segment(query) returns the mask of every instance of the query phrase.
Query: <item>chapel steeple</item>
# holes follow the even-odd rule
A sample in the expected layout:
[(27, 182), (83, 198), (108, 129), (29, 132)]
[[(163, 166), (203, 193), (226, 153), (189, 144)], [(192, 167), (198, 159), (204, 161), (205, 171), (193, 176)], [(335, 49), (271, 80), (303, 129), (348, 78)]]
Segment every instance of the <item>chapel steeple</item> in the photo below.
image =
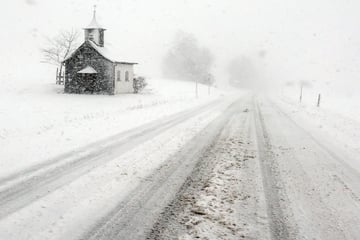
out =
[(99, 46), (102, 47), (104, 46), (104, 32), (106, 29), (100, 26), (97, 21), (96, 18), (96, 5), (94, 5), (93, 18), (89, 25), (85, 28), (84, 27), (85, 37), (85, 41), (89, 41), (90, 40), (92, 41)]

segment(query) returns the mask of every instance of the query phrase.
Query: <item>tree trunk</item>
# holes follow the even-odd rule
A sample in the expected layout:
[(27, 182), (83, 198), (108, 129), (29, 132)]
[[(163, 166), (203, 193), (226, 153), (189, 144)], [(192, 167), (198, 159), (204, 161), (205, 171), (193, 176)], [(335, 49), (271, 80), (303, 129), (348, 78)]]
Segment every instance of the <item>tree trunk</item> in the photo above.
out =
[(59, 77), (58, 79), (59, 75), (58, 77), (58, 71), (59, 69), (57, 67), (56, 72), (56, 84), (59, 84)]

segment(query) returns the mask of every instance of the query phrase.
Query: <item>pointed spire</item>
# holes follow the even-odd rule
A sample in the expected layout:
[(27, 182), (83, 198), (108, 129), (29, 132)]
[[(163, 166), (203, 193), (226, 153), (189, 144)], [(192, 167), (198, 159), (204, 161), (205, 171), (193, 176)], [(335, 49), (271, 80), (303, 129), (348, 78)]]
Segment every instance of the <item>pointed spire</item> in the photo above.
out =
[(85, 28), (83, 29), (104, 29), (104, 30), (106, 29), (100, 26), (102, 25), (99, 25), (96, 19), (96, 5), (92, 6), (94, 7), (93, 14), (93, 18), (90, 24)]

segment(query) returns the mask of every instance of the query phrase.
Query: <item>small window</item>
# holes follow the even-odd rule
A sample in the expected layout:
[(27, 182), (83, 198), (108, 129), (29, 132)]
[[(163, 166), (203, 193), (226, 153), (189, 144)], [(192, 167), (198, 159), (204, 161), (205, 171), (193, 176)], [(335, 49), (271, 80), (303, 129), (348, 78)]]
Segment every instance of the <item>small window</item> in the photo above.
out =
[(119, 69), (117, 72), (117, 81), (121, 81), (121, 72)]
[(129, 79), (129, 72), (127, 70), (125, 73), (125, 81), (127, 81), (128, 83)]

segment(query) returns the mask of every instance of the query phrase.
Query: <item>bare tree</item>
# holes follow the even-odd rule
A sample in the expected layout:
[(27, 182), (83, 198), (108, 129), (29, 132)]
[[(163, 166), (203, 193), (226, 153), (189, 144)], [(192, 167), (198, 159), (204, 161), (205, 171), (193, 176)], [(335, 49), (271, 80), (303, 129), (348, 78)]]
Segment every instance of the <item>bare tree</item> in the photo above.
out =
[(47, 38), (47, 43), (46, 47), (41, 49), (41, 50), (43, 54), (43, 61), (41, 62), (52, 64), (60, 67), (60, 69), (59, 73), (61, 74), (63, 66), (62, 61), (67, 57), (74, 51), (75, 51), (78, 46), (79, 32), (73, 29), (69, 31), (61, 31), (58, 35), (53, 38)]

